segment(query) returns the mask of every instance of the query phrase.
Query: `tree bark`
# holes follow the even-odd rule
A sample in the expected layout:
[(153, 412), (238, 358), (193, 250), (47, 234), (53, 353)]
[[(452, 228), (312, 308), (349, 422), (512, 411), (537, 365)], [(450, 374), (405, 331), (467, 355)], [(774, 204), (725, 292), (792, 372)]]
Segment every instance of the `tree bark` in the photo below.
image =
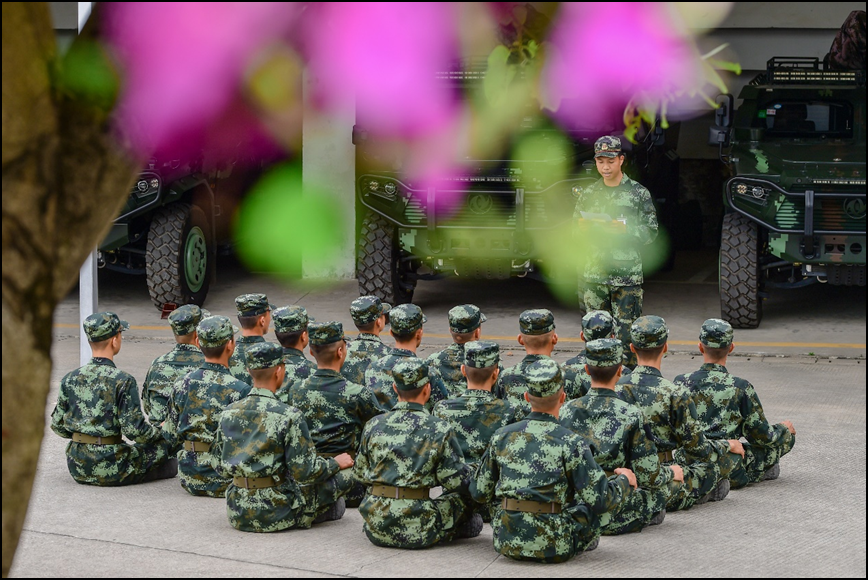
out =
[[(81, 264), (106, 233), (125, 200), (140, 166), (111, 135), (110, 112), (100, 105), (78, 100), (53, 83), (58, 65), (53, 31), (47, 3), (3, 2), (2, 7), (2, 353), (3, 361), (2, 375), (2, 575), (8, 575), (26, 514), (45, 424), (45, 410), (51, 370), (52, 317), (57, 304), (75, 284)], [(82, 37), (98, 35), (98, 4)]]

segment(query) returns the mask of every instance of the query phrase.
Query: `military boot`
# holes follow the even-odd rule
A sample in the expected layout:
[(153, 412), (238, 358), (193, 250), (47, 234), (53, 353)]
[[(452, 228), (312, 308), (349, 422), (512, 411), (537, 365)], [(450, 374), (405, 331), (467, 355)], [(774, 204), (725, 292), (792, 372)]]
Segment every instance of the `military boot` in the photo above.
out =
[(653, 516), (648, 525), (660, 525), (664, 521), (666, 513), (665, 508)]
[(343, 516), (346, 510), (346, 503), (344, 497), (340, 497), (335, 503), (331, 505), (327, 511), (321, 514), (314, 519), (313, 523), (316, 524), (322, 523), (328, 521), (340, 520)]
[(476, 537), (481, 533), (483, 526), (482, 516), (478, 513), (473, 513), (469, 519), (457, 529), (455, 537), (458, 538), (472, 538)]
[(712, 492), (710, 492), (708, 501), (720, 501), (724, 499), (728, 494), (730, 490), (731, 486), (729, 479), (722, 479)]
[(779, 462), (774, 464), (771, 468), (767, 469), (764, 474), (763, 480), (774, 480), (778, 478), (780, 474), (780, 467)]
[(599, 545), (599, 537), (597, 537), (589, 544), (587, 548), (585, 548), (584, 552), (589, 552), (595, 550)]

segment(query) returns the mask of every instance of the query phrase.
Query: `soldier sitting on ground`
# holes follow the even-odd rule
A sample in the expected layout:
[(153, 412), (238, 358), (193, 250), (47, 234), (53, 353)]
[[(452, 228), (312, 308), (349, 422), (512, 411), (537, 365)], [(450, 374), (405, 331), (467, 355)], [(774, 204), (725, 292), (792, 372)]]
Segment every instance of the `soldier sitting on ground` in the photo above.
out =
[(225, 316), (212, 316), (201, 321), (197, 328), (199, 342), (206, 361), (197, 369), (192, 371), (175, 384), (169, 406), (168, 416), (163, 426), (164, 436), (178, 448), (179, 476), (183, 488), (191, 494), (199, 496), (223, 497), (231, 480), (217, 473), (213, 468), (209, 451), (218, 425), (219, 414), (226, 406), (243, 398), (250, 390), (250, 386), (230, 375), (228, 364), (235, 347), (234, 334), (238, 331)]
[(614, 476), (608, 477), (594, 460), (591, 452), (580, 437), (558, 424), (558, 416), (565, 399), (561, 369), (554, 361), (544, 358), (528, 365), (526, 399), (533, 411), (523, 420), (502, 428), (495, 433), (471, 485), (471, 492), (475, 500), (482, 503), (497, 501), (492, 519), (494, 547), (498, 553), (514, 559), (553, 563), (567, 561), (578, 553), (596, 548), (603, 520), (609, 512), (624, 504), (636, 486), (636, 478), (630, 469), (618, 468)]
[(389, 354), (391, 348), (384, 344), (379, 336), (388, 322), (388, 316), (391, 306), (374, 296), (364, 296), (356, 299), (351, 303), (350, 310), (351, 316), (359, 334), (349, 344), (347, 348), (347, 356), (340, 373), (349, 381), (358, 384), (364, 384), (365, 373), (372, 362)]
[[(361, 385), (347, 381), (339, 372), (346, 358), (347, 344), (341, 323), (336, 322), (313, 323), (309, 326), (310, 340), (310, 349), (317, 361), (317, 370), (312, 376), (291, 388), (286, 402), (301, 411), (304, 416), (317, 451), (322, 457), (333, 457), (346, 452), (355, 458), (362, 430), (369, 420), (383, 411), (372, 391)], [(346, 497), (347, 506), (357, 508), (364, 494), (364, 487), (358, 483)]]
[(620, 341), (616, 339), (600, 339), (587, 343), (586, 364), (592, 387), (588, 394), (567, 403), (560, 413), (560, 424), (576, 433), (594, 450), (594, 460), (608, 473), (615, 473), (618, 467), (629, 467), (635, 474), (639, 488), (621, 507), (605, 517), (602, 526), (603, 536), (639, 531), (646, 526), (662, 523), (668, 498), (671, 492), (684, 479), (681, 467), (675, 464), (664, 466), (660, 463), (655, 445), (645, 430), (643, 412), (635, 406), (622, 400), (615, 392), (614, 387), (620, 377), (623, 352)]
[(216, 470), (233, 481), (226, 491), (228, 518), (233, 527), (242, 531), (271, 532), (291, 528), (309, 528), (312, 524), (341, 518), (345, 510), (343, 495), (353, 482), (349, 469), (354, 463), (348, 454), (339, 454), (329, 459), (317, 456), (304, 419), (299, 411), (279, 401), (274, 393), (284, 379), (283, 349), (278, 344), (266, 342), (250, 346), (246, 353), (247, 365), (255, 384), (246, 397), (228, 406), (219, 416), (219, 425), (213, 445), (212, 456)]
[[(365, 386), (372, 390), (384, 410), (390, 410), (398, 401), (393, 388), (392, 368), (399, 362), (409, 358), (416, 358), (416, 352), (421, 342), (423, 334), (423, 324), (428, 321), (419, 307), (413, 304), (405, 304), (394, 307), (390, 312), (390, 332), (396, 342), (395, 348), (387, 355), (371, 363), (365, 374)], [(446, 393), (435, 389), (437, 385), (432, 385), (432, 399), (427, 403), (429, 411), (437, 401), (447, 398)]]
[(249, 385), (252, 385), (252, 379), (247, 371), (244, 354), (249, 345), (265, 341), (264, 336), (268, 332), (271, 321), (271, 313), (273, 309), (265, 294), (245, 294), (237, 297), (235, 301), (242, 336), (236, 342), (236, 348), (229, 362), (230, 371), (233, 376)]
[(780, 472), (779, 459), (794, 447), (796, 431), (789, 420), (772, 426), (767, 421), (757, 394), (750, 382), (730, 374), (726, 367), (727, 357), (734, 350), (732, 325), (720, 319), (708, 319), (701, 326), (699, 348), (705, 362), (696, 372), (676, 377), (674, 383), (687, 387), (691, 393), (706, 437), (713, 439), (738, 439), (744, 436), (744, 458), (729, 476), (732, 488), (737, 489), (760, 481), (777, 479)]
[(209, 312), (196, 305), (188, 304), (178, 308), (169, 315), (169, 321), (177, 343), (172, 351), (155, 359), (149, 369), (143, 384), (142, 399), (144, 410), (152, 424), (158, 425), (166, 419), (168, 402), (174, 384), (190, 371), (196, 369), (204, 362), (204, 358), (198, 346), (196, 328), (201, 319), (210, 316)]
[[(177, 463), (172, 456), (170, 444), (162, 437), (159, 429), (146, 421), (141, 409), (136, 381), (133, 376), (116, 368), (113, 359), (120, 352), (123, 332), (130, 326), (109, 311), (90, 315), (82, 323), (94, 357), (85, 365), (65, 375), (61, 381), (57, 402), (51, 416), (51, 428), (59, 436), (71, 440), (66, 449), (67, 464), (70, 473), (77, 483), (104, 486), (126, 485), (174, 477), (177, 471)], [(122, 434), (135, 443), (131, 446), (123, 441)]]
[(289, 393), (292, 386), (299, 384), (311, 376), (316, 371), (316, 366), (304, 356), (303, 349), (309, 344), (308, 323), (314, 321), (309, 317), (305, 308), (297, 305), (292, 305), (275, 309), (272, 314), (276, 338), (283, 348), (285, 369), (285, 377), (282, 384), (276, 394), (277, 398), (285, 403), (288, 402)]
[(465, 378), (461, 371), (461, 367), (464, 363), (464, 352), (465, 344), (471, 341), (479, 340), (481, 333), (481, 324), (486, 321), (486, 317), (475, 305), (467, 304), (451, 308), (448, 313), (448, 321), (453, 343), (441, 351), (431, 354), (426, 360), (430, 367), (431, 380), (432, 384), (437, 385), (451, 397), (459, 397), (464, 393), (467, 385)]
[[(371, 542), (379, 546), (418, 549), (459, 538), (475, 537), (480, 533), (483, 524), (480, 515), (473, 512), (468, 487), (472, 474), (470, 466), (464, 463), (459, 443), (448, 423), (429, 414), (424, 407), (431, 394), (427, 363), (417, 358), (405, 356), (392, 367), (393, 384), (398, 400), (392, 411), (373, 418), (364, 429), (355, 468), (356, 477), (369, 487), (369, 493), (362, 502), (359, 510), (364, 520), (364, 531)], [(444, 493), (436, 499), (430, 499), (430, 488), (441, 485)]]
[[(527, 354), (518, 364), (502, 372), (495, 392), (498, 396), (507, 400), (514, 405), (528, 410), (524, 397), (527, 379), (527, 368), (535, 362), (542, 359), (551, 359), (551, 354), (558, 341), (553, 314), (547, 309), (525, 310), (519, 317), (520, 333), (516, 339), (525, 349)], [(574, 370), (561, 367), (567, 401), (582, 396), (584, 392)]]
[[(582, 329), (579, 336), (584, 343), (603, 338), (614, 338), (614, 320), (609, 312), (602, 310), (594, 310), (585, 314), (582, 319)], [(590, 388), (590, 378), (585, 370), (586, 360), (585, 349), (574, 357), (567, 360), (562, 366), (567, 369), (576, 373), (576, 380), (579, 384), (581, 393), (586, 394)], [(621, 375), (625, 376), (630, 373), (630, 368), (623, 366)]]
[(705, 437), (689, 392), (684, 386), (677, 386), (663, 377), (660, 370), (663, 358), (668, 349), (668, 329), (663, 319), (657, 316), (642, 316), (634, 322), (631, 329), (631, 349), (638, 359), (638, 365), (630, 375), (621, 378), (614, 389), (624, 401), (635, 405), (643, 412), (646, 424), (650, 428), (661, 463), (668, 466), (676, 462), (683, 467), (684, 481), (670, 496), (666, 508), (670, 512), (708, 501), (718, 501), (725, 498), (730, 488), (728, 477), (737, 464), (738, 454), (745, 455), (739, 440), (710, 440)]

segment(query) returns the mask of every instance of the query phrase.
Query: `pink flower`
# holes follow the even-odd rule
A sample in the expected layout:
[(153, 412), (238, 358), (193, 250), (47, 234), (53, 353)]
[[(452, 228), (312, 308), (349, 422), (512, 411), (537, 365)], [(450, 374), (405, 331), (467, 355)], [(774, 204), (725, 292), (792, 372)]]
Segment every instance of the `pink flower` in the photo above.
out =
[(239, 95), (243, 75), (252, 58), (267, 44), (289, 30), (295, 18), (296, 8), (292, 5), (273, 3), (117, 3), (108, 5), (106, 36), (116, 53), (124, 80), (118, 111), (121, 128), (136, 148), (145, 153), (160, 152), (175, 155), (179, 149), (194, 149), (205, 145), (204, 137), (237, 139), (239, 126), (235, 119), (221, 123), (235, 126), (229, 134), (215, 134), (213, 125), (232, 107)]
[(554, 110), (557, 120), (568, 127), (593, 126), (601, 121), (619, 119), (624, 108), (633, 96), (655, 98), (686, 86), (698, 70), (692, 48), (671, 20), (675, 17), (662, 3), (562, 3), (556, 26), (551, 35), (551, 44), (542, 78), (547, 104)]
[(304, 50), (315, 84), (315, 101), (326, 109), (356, 105), (359, 124), (372, 133), (386, 136), (413, 137), (436, 131), (456, 115), (458, 98), (449, 84), (436, 78), (436, 73), (446, 71), (458, 54), (454, 5), (447, 3), (325, 3), (311, 6), (306, 24), (302, 28)]

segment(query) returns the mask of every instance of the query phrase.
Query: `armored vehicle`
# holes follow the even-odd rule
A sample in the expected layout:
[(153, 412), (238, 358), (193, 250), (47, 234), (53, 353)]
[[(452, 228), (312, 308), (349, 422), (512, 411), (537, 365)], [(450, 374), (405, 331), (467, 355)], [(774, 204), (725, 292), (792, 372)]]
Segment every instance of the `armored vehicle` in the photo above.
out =
[(769, 60), (766, 71), (756, 76), (740, 93), (741, 103), (734, 112), (732, 96), (725, 95), (717, 116), (717, 125), (711, 129), (709, 142), (721, 145), (721, 157), (732, 173), (723, 190), (725, 208), (720, 251), (720, 300), (722, 317), (738, 328), (757, 328), (762, 318), (762, 304), (770, 288), (796, 288), (817, 282), (835, 285), (865, 285), (866, 243), (866, 136), (865, 71), (831, 71), (816, 58), (776, 57)]
[(131, 274), (146, 275), (150, 296), (155, 306), (161, 310), (167, 305), (202, 304), (215, 275), (216, 247), (215, 215), (218, 211), (213, 189), (216, 185), (218, 171), (205, 174), (200, 163), (183, 163), (177, 160), (162, 163), (152, 159), (147, 168), (141, 172), (133, 186), (126, 204), (99, 248), (99, 266)]
[[(432, 280), (452, 275), (491, 279), (529, 276), (572, 281), (574, 298), (577, 274), (568, 264), (545, 263), (541, 243), (572, 244), (571, 231), (573, 211), (579, 191), (600, 178), (593, 160), (593, 143), (599, 136), (624, 130), (620, 117), (607, 125), (568, 133), (569, 147), (562, 147), (564, 134), (546, 123), (529, 126), (523, 136), (533, 138), (537, 144), (532, 154), (520, 159), (464, 159), (465, 174), (422, 184), (404, 176), (400, 155), (383, 155), (388, 149), (369, 136), (360, 114), (352, 138), (356, 146), (357, 242), (357, 272), (360, 295), (373, 294), (393, 304), (411, 302), (418, 280)], [(624, 171), (647, 187), (656, 201), (660, 222), (665, 224), (675, 212), (670, 209), (677, 203), (678, 161), (670, 133), (648, 126), (628, 153)], [(449, 78), (466, 86), (483, 78), (480, 71), (451, 72)], [(566, 176), (553, 168), (568, 165)], [(622, 138), (626, 150), (631, 144)], [(659, 243), (668, 244), (664, 235)], [(582, 248), (569, 248), (576, 253)]]

